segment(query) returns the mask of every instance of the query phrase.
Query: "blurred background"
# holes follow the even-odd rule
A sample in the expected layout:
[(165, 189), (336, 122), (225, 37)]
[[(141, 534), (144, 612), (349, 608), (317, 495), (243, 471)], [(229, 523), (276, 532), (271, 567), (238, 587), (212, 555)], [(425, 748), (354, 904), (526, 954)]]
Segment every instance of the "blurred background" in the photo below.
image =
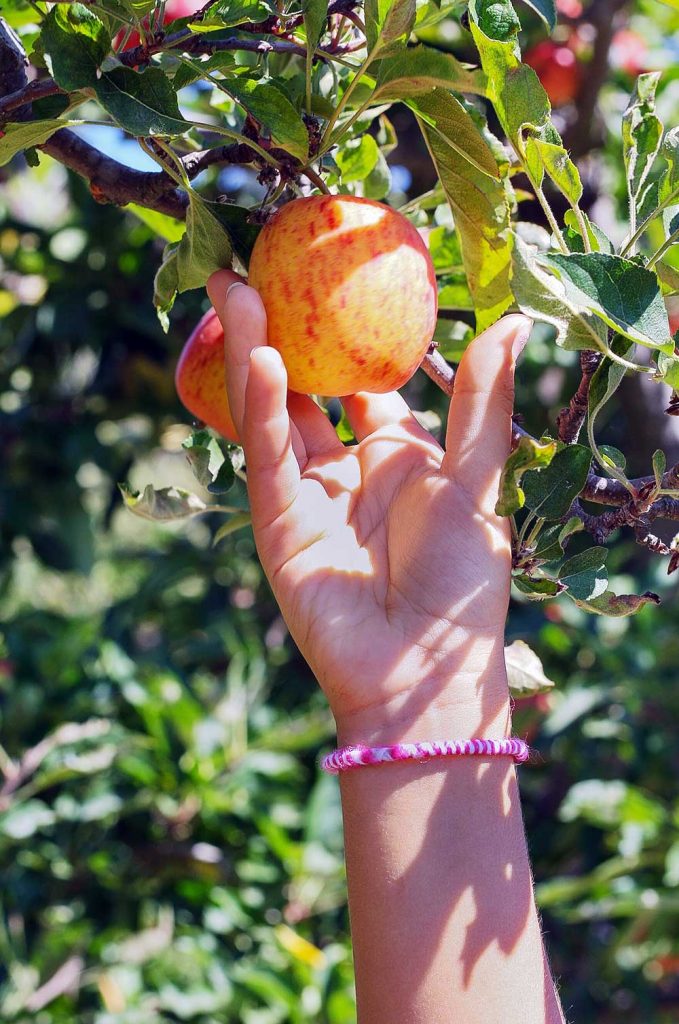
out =
[[(313, 679), (286, 632), (245, 529), (214, 544), (220, 516), (203, 516), (168, 525), (141, 521), (124, 508), (117, 484), (197, 487), (180, 446), (191, 425), (174, 392), (173, 371), (181, 346), (207, 304), (197, 291), (178, 298), (166, 337), (152, 307), (152, 280), (163, 246), (153, 230), (131, 213), (95, 203), (82, 181), (43, 155), (37, 168), (15, 161), (0, 180), (0, 725), (0, 1020), (17, 1024), (236, 1024), (351, 1024), (355, 1019), (337, 782), (318, 771), (317, 756), (333, 744), (333, 724)], [(506, 640), (528, 640), (557, 684), (552, 693), (516, 703), (516, 729), (539, 751), (534, 764), (521, 770), (521, 789), (544, 931), (569, 1020), (583, 1024), (675, 1024), (679, 1019), (679, 599), (674, 576), (627, 534), (613, 535), (608, 569), (631, 591), (653, 589), (664, 601), (630, 619), (590, 618), (572, 604), (512, 602)], [(619, 123), (637, 72), (663, 70), (658, 109), (668, 126), (679, 124), (679, 3), (559, 0), (560, 28), (547, 43), (537, 21), (524, 17), (523, 49), (550, 93), (559, 124), (579, 161), (593, 215), (612, 238), (621, 237), (625, 198)], [(659, 388), (647, 390), (635, 379), (609, 404), (603, 440), (627, 452), (630, 474), (647, 473), (654, 448), (664, 447), (670, 464), (679, 460), (679, 419), (665, 416)], [(519, 368), (517, 407), (536, 436), (548, 429), (579, 381), (575, 354), (558, 349), (537, 329)], [(392, 155), (392, 201), (397, 204), (433, 185), (433, 171), (404, 110), (394, 118), (401, 142)], [(251, 206), (262, 190), (244, 168), (232, 168), (207, 184)], [(428, 32), (427, 41), (473, 60), (468, 37), (448, 22)], [(420, 373), (408, 388), (413, 407), (446, 415), (442, 397)], [(96, 143), (139, 165), (140, 151), (111, 132)]]

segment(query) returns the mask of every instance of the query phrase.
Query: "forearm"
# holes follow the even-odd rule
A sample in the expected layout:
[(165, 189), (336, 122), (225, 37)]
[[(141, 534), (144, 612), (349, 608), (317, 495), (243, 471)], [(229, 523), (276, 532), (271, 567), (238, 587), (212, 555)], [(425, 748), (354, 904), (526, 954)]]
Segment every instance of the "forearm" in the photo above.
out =
[[(411, 1024), (562, 1024), (563, 1019), (543, 951), (514, 766), (508, 759), (478, 760), (469, 757), (358, 768), (341, 775), (350, 914), (358, 999), (358, 1024), (383, 1024), (390, 1020)], [(397, 740), (461, 738), (459, 724), (453, 725), (445, 713), (432, 712), (394, 739), (382, 737), (384, 745)], [(508, 734), (509, 711), (507, 705), (483, 731), (494, 738)], [(359, 742), (352, 728), (340, 727), (339, 742)], [(380, 738), (373, 734), (368, 742), (380, 744)]]

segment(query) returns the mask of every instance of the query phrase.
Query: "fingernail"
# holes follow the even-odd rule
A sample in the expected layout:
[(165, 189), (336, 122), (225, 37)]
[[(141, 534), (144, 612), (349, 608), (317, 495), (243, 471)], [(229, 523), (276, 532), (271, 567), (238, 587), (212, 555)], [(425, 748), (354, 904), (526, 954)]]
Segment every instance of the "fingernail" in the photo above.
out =
[(240, 281), (236, 281), (231, 284), (227, 289), (225, 300), (225, 305), (227, 301), (228, 303), (229, 296), (234, 289), (238, 287), (245, 287), (245, 283)]
[(512, 355), (514, 360), (518, 359), (528, 340), (534, 323), (532, 319), (527, 319), (518, 330), (512, 343)]

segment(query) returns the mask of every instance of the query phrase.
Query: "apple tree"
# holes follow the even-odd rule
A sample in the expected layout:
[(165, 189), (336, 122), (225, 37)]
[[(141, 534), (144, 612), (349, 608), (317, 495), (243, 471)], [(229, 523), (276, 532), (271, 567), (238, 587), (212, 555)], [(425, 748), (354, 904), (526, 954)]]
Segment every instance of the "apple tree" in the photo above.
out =
[[(643, 476), (628, 475), (626, 453), (600, 441), (605, 410), (627, 377), (642, 377), (653, 383), (655, 406), (679, 413), (679, 359), (667, 310), (679, 289), (679, 127), (663, 124), (657, 107), (662, 74), (641, 69), (619, 118), (620, 154), (626, 182), (627, 224), (611, 238), (588, 194), (589, 184), (569, 152), (582, 157), (595, 142), (597, 97), (614, 50), (615, 15), (623, 4), (560, 2), (561, 23), (553, 0), (468, 0), (280, 0), (209, 0), (201, 6), (135, 0), (41, 3), (7, 0), (0, 34), (0, 161), (38, 163), (44, 153), (86, 180), (93, 201), (125, 207), (168, 242), (157, 269), (153, 302), (166, 329), (177, 294), (201, 288), (214, 270), (228, 265), (244, 272), (259, 228), (280, 205), (299, 195), (338, 191), (380, 200), (392, 194), (390, 156), (399, 143), (395, 122), (405, 114), (419, 133), (433, 168), (433, 187), (403, 200), (401, 209), (427, 237), (438, 275), (440, 318), (422, 369), (448, 394), (454, 386), (454, 364), (471, 337), (511, 309), (533, 316), (555, 357), (580, 360), (580, 380), (567, 406), (533, 435), (515, 420), (513, 450), (504, 469), (496, 511), (511, 518), (514, 541), (514, 586), (526, 601), (542, 601), (562, 593), (597, 615), (626, 616), (658, 598), (654, 593), (616, 593), (608, 584), (606, 540), (628, 530), (639, 544), (667, 560), (670, 574), (679, 567), (679, 539), (666, 532), (679, 518), (679, 471), (658, 444)], [(219, 539), (247, 523), (244, 510), (220, 496), (231, 487), (242, 488), (242, 455), (200, 428), (185, 444), (197, 478), (219, 496), (212, 506), (178, 488), (122, 492), (129, 509), (140, 516), (169, 519), (210, 511), (227, 514)], [(93, 144), (83, 127), (114, 125), (156, 165), (156, 170), (135, 170)], [(256, 202), (238, 203), (220, 188), (220, 172), (237, 164), (248, 169), (265, 190)], [(532, 38), (526, 63), (521, 60), (521, 19), (527, 21)], [(577, 96), (588, 117), (572, 119), (562, 113)]]

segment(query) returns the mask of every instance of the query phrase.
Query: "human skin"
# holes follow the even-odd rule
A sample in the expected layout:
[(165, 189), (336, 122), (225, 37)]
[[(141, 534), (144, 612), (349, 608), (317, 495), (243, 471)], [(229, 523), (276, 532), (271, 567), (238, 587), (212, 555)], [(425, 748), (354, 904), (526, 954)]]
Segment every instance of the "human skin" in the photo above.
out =
[[(224, 326), (226, 375), (232, 414), (244, 446), (254, 534), (260, 559), (291, 633), (326, 694), (335, 717), (339, 744), (385, 745), (408, 740), (509, 736), (511, 722), (502, 640), (509, 597), (511, 555), (508, 523), (494, 514), (500, 471), (510, 447), (514, 359), (528, 337), (530, 320), (509, 315), (471, 343), (458, 369), (448, 422), (445, 452), (417, 422), (399, 394), (356, 394), (342, 400), (359, 444), (345, 448), (312, 399), (289, 392), (280, 354), (267, 345), (266, 315), (259, 295), (228, 271), (220, 271), (208, 281), (209, 296)], [(357, 988), (358, 1024), (562, 1024), (563, 1018), (542, 946), (514, 766), (508, 759), (459, 758), (364, 767), (341, 774), (349, 904)]]

